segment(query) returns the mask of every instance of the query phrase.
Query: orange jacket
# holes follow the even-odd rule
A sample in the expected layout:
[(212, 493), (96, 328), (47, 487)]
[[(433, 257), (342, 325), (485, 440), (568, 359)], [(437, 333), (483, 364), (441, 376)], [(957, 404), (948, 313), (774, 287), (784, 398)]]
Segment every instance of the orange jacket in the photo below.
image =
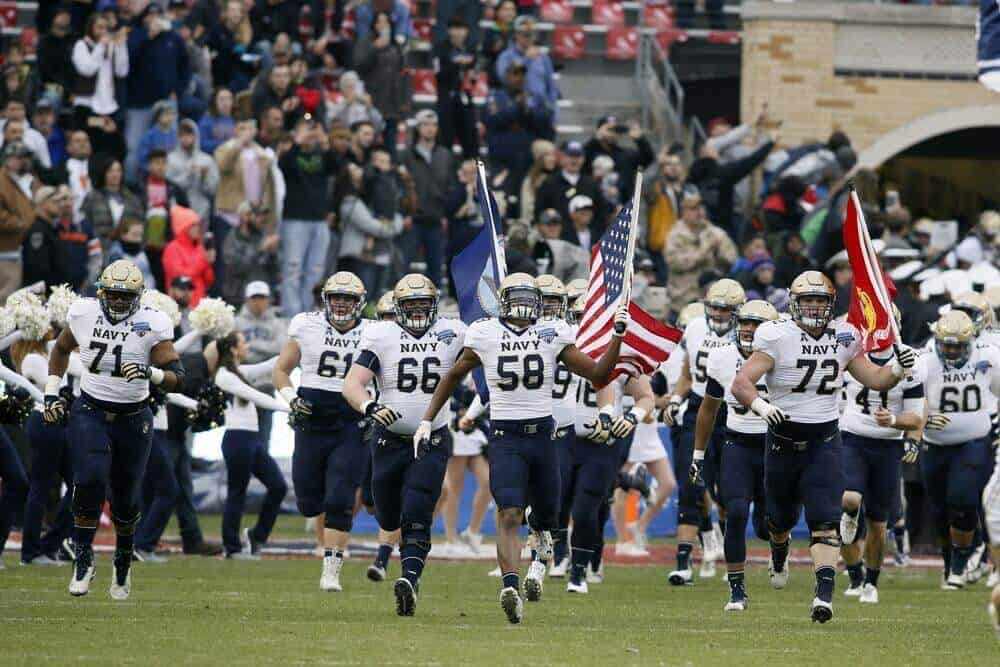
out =
[(192, 209), (174, 205), (170, 211), (171, 224), (174, 238), (166, 246), (163, 252), (162, 261), (165, 282), (168, 289), (175, 276), (188, 276), (193, 284), (190, 306), (194, 308), (214, 283), (215, 278), (212, 264), (208, 261), (206, 252), (200, 238), (196, 241), (189, 235), (189, 230), (192, 226), (201, 224), (199, 217)]

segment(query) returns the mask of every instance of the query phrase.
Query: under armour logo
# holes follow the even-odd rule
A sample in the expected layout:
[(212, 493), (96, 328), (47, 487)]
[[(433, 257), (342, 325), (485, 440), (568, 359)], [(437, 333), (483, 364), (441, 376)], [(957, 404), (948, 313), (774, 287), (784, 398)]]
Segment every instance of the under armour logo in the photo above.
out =
[(503, 437), (504, 435), (504, 431), (500, 430), (497, 430), (493, 432), (496, 437)]

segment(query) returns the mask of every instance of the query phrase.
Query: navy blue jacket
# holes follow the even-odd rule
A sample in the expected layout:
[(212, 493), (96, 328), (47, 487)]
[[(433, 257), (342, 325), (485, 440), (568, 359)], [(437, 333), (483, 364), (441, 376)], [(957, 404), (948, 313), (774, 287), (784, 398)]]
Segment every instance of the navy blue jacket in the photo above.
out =
[(551, 109), (542, 98), (526, 92), (527, 102), (523, 105), (512, 98), (506, 89), (498, 89), (493, 92), (489, 98), (485, 120), (489, 150), (491, 156), (495, 162), (503, 167), (523, 172), (531, 166), (532, 161), (531, 144), (535, 139), (552, 139), (554, 135), (553, 114)]
[(151, 41), (144, 26), (140, 23), (134, 26), (128, 37), (129, 59), (130, 70), (127, 79), (127, 108), (148, 108), (153, 106), (156, 102), (168, 98), (173, 92), (179, 100), (186, 90), (191, 77), (190, 67), (185, 45), (178, 33), (173, 30), (164, 31)]

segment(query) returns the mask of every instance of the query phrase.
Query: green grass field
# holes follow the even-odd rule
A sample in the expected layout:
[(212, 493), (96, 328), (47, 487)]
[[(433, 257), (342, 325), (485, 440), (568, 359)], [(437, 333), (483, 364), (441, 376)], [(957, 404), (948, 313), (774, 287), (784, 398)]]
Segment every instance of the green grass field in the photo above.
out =
[[(177, 556), (164, 565), (135, 565), (132, 599), (114, 604), (106, 595), (111, 569), (108, 555), (98, 557), (98, 575), (88, 597), (76, 600), (67, 595), (69, 568), (19, 568), (8, 554), (7, 569), (0, 573), (0, 664), (80, 663), (205, 664), (322, 663), (348, 665), (477, 665), (513, 664), (634, 665), (820, 665), (824, 663), (900, 665), (1000, 665), (1000, 644), (989, 627), (984, 610), (988, 591), (981, 584), (957, 593), (938, 591), (937, 571), (885, 569), (879, 606), (863, 606), (842, 596), (845, 578), (838, 576), (834, 621), (821, 627), (808, 621), (813, 577), (808, 569), (794, 567), (789, 589), (772, 591), (762, 566), (753, 567), (749, 574), (750, 610), (740, 615), (722, 612), (728, 589), (722, 579), (704, 580), (680, 590), (667, 586), (663, 567), (608, 565), (605, 584), (593, 585), (589, 597), (570, 597), (561, 580), (548, 579), (542, 602), (528, 605), (522, 626), (508, 625), (497, 602), (498, 580), (485, 576), (492, 563), (429, 563), (415, 618), (396, 617), (390, 581), (375, 585), (365, 579), (366, 558), (354, 558), (344, 567), (342, 594), (324, 594), (318, 590), (319, 560), (267, 560), (255, 563)], [(398, 561), (392, 561), (390, 576), (398, 574)]]

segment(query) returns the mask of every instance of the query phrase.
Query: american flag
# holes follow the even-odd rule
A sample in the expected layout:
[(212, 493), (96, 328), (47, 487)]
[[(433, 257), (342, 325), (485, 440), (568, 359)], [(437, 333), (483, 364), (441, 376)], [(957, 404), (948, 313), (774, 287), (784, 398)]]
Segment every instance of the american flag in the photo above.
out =
[[(622, 211), (592, 250), (589, 283), (586, 305), (575, 344), (583, 352), (595, 360), (599, 359), (611, 341), (614, 316), (621, 303), (625, 290), (625, 281), (631, 277), (627, 265), (629, 238), (631, 228), (632, 202), (621, 210)], [(658, 321), (630, 300), (629, 305), (630, 323), (623, 341), (620, 356), (612, 375), (613, 379), (624, 373), (633, 376), (649, 374), (666, 359), (681, 338), (681, 331)]]

